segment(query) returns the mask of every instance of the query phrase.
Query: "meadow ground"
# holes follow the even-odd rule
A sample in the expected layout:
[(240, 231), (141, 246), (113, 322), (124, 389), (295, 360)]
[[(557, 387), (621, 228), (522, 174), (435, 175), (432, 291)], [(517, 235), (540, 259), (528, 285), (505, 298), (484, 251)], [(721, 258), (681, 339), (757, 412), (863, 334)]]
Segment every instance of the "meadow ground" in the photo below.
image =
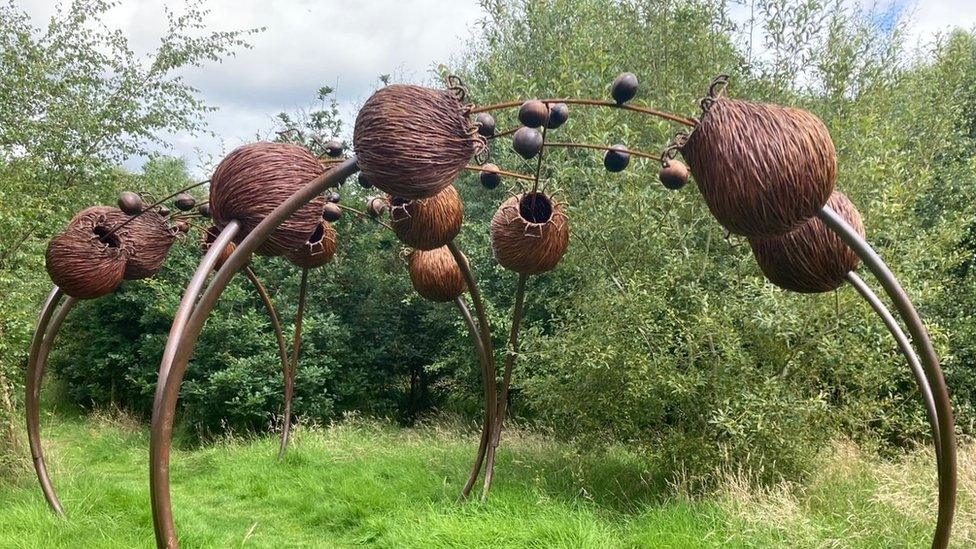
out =
[[(273, 436), (228, 439), (198, 448), (185, 447), (174, 452), (171, 471), (177, 524), (184, 547), (772, 547), (927, 547), (934, 513), (934, 473), (929, 453), (918, 452), (891, 463), (869, 459), (849, 444), (838, 444), (824, 458), (824, 465), (809, 481), (757, 490), (733, 473), (714, 494), (691, 498), (679, 486), (662, 484), (637, 456), (622, 449), (585, 454), (540, 435), (519, 432), (508, 437), (501, 452), (496, 483), (489, 501), (457, 502), (478, 439), (474, 428), (435, 426), (406, 429), (380, 423), (351, 419), (329, 427), (299, 428), (285, 461), (276, 461), (277, 441)], [(119, 414), (80, 415), (48, 412), (42, 422), (49, 468), (69, 517), (61, 520), (50, 513), (29, 469), (0, 482), (0, 547), (151, 547), (153, 538), (147, 491), (147, 429)], [(971, 546), (976, 532), (970, 489), (976, 476), (976, 449), (961, 450), (961, 508), (956, 521), (955, 546)]]

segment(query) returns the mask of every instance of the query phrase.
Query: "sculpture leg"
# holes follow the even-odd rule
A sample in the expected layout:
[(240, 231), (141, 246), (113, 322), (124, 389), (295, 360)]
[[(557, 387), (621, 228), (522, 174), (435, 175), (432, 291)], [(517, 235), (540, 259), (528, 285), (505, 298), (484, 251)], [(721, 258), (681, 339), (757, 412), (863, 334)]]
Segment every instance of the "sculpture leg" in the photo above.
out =
[(491, 396), (488, 385), (494, 385), (489, 381), (490, 369), (489, 364), (492, 358), (486, 355), (484, 346), (476, 324), (469, 310), (462, 297), (458, 296), (454, 301), (462, 315), (468, 328), (479, 357), (484, 390), (485, 404), (483, 429), (476, 456), (470, 475), (461, 492), (460, 500), (467, 499), (480, 473), (485, 457), (487, 448), (490, 438), (491, 426), (493, 422), (489, 412), (491, 405)]
[(303, 266), (294, 332), (291, 363), (286, 363), (284, 374), (285, 387), (284, 402), (284, 417), (278, 459), (282, 459), (287, 449), (291, 426), (291, 418), (294, 389), (294, 382), (300, 356), (302, 337), (302, 328), (304, 312), (307, 295), (308, 268)]
[(853, 249), (881, 283), (908, 328), (922, 362), (926, 376), (931, 383), (937, 419), (939, 441), (941, 449), (938, 464), (939, 490), (939, 503), (937, 523), (932, 543), (932, 547), (943, 548), (948, 545), (955, 507), (957, 480), (957, 464), (953, 414), (947, 388), (938, 358), (921, 318), (895, 276), (876, 252), (849, 224), (826, 204), (817, 216)]
[[(354, 156), (335, 167), (316, 178), (277, 207), (242, 240), (218, 272), (183, 326), (167, 343), (167, 349), (172, 344), (176, 349), (170, 364), (161, 366), (161, 374), (165, 366), (168, 374), (164, 380), (161, 375), (157, 392), (161, 397), (154, 407), (151, 430), (150, 449), (150, 491), (157, 546), (162, 547), (179, 547), (172, 511), (169, 481), (169, 463), (173, 425), (180, 386), (196, 342), (210, 312), (235, 273), (244, 267), (252, 253), (267, 239), (271, 232), (295, 212), (322, 192), (359, 170)], [(224, 244), (219, 241), (212, 245), (211, 250), (222, 250)], [(225, 227), (218, 239), (228, 231)]]
[(882, 320), (894, 338), (900, 350), (905, 357), (912, 372), (921, 393), (935, 446), (937, 460), (941, 459), (941, 438), (939, 434), (937, 413), (931, 387), (918, 357), (911, 345), (911, 342), (889, 310), (868, 285), (853, 271), (847, 274), (848, 281), (869, 304)]
[[(28, 436), (34, 468), (46, 500), (56, 514), (63, 516), (64, 510), (56, 495), (45, 467), (39, 432), (40, 412), (39, 406), (41, 382), (44, 370), (44, 363), (40, 358), (43, 354), (46, 359), (45, 343), (50, 344), (48, 337), (48, 327), (63, 293), (56, 285), (49, 294), (43, 305), (37, 321), (30, 348), (26, 386), (25, 404)], [(50, 339), (58, 332), (55, 328)]]

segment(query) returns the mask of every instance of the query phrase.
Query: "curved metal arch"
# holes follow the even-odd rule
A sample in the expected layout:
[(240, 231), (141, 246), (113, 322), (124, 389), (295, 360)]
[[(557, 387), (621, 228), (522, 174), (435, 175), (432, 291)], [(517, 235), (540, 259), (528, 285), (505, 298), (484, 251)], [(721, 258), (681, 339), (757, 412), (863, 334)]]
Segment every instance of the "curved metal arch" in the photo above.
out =
[(940, 451), (937, 467), (939, 489), (937, 522), (932, 542), (932, 548), (943, 548), (948, 546), (955, 508), (957, 485), (957, 463), (953, 413), (947, 387), (937, 354), (919, 314), (899, 282), (883, 260), (865, 239), (860, 236), (849, 224), (828, 205), (824, 205), (817, 215), (827, 226), (845, 241), (873, 273), (888, 295), (908, 329), (920, 356), (925, 375), (931, 384), (937, 420)]

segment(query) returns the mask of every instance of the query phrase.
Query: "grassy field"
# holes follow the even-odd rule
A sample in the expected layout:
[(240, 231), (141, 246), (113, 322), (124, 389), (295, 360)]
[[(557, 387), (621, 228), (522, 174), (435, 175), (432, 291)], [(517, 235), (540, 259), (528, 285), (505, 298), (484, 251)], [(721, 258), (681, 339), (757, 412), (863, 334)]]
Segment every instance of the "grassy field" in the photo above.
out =
[[(849, 445), (837, 445), (816, 477), (801, 486), (786, 484), (757, 492), (732, 474), (722, 488), (706, 498), (686, 498), (679, 487), (659, 483), (637, 457), (622, 450), (586, 455), (538, 436), (521, 433), (510, 437), (501, 451), (497, 482), (488, 503), (456, 501), (476, 445), (476, 433), (456, 428), (431, 427), (406, 430), (376, 423), (351, 420), (329, 428), (300, 429), (284, 462), (275, 460), (277, 441), (272, 437), (227, 440), (204, 448), (175, 451), (173, 458), (173, 497), (183, 547), (726, 547), (927, 547), (931, 528), (934, 476), (927, 454), (908, 456), (897, 463), (872, 463)], [(150, 547), (153, 539), (147, 492), (147, 430), (127, 418), (102, 414), (90, 418), (47, 414), (43, 428), (53, 478), (69, 516), (65, 521), (50, 514), (30, 471), (0, 483), (0, 547)], [(971, 545), (974, 521), (969, 491), (976, 468), (968, 448), (962, 454), (962, 508), (957, 519), (956, 545)]]

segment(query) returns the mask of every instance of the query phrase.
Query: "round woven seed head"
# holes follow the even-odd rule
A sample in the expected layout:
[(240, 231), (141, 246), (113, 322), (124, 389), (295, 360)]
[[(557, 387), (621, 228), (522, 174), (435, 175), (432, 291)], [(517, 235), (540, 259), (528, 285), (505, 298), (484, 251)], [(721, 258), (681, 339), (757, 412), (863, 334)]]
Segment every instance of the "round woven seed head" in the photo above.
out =
[[(211, 226), (203, 233), (203, 240), (201, 244), (202, 252), (207, 253), (221, 231), (220, 229), (215, 226)], [(214, 271), (219, 270), (230, 257), (236, 248), (236, 244), (233, 242), (229, 242), (218, 256), (214, 266)]]
[(490, 224), (491, 244), (495, 257), (503, 267), (521, 274), (537, 274), (553, 270), (562, 258), (568, 246), (570, 234), (569, 221), (561, 206), (550, 197), (541, 192), (535, 193), (530, 192), (511, 197), (504, 202), (496, 212)]
[(91, 299), (106, 295), (114, 291), (123, 280), (126, 264), (131, 253), (120, 232), (109, 234), (113, 228), (103, 211), (103, 207), (87, 208), (75, 216), (63, 232), (51, 239), (46, 251), (46, 269), (52, 281), (68, 295), (77, 299)]
[(837, 169), (835, 149), (827, 129), (819, 118), (804, 110), (775, 105), (728, 99), (720, 96), (714, 102), (690, 136), (682, 151), (711, 212), (726, 229), (733, 233), (748, 236), (771, 236), (788, 232), (815, 215), (826, 202), (835, 184)]
[(390, 85), (379, 90), (368, 99), (358, 114), (354, 130), (354, 144), (359, 166), (368, 181), (386, 193), (407, 199), (425, 198), (435, 195), (454, 181), (472, 157), (484, 144), (484, 137), (478, 134), (477, 126), (469, 120), (463, 105), (451, 92), (410, 85)]
[[(222, 160), (211, 178), (210, 201), (212, 220), (219, 229), (235, 219), (241, 223), (242, 230), (235, 239), (239, 242), (278, 206), (326, 170), (314, 155), (304, 148), (294, 144), (259, 142), (239, 147)], [(256, 251), (263, 255), (282, 255), (303, 245), (320, 220), (326, 198), (319, 196), (303, 206), (271, 233), (269, 237)]]
[(135, 217), (128, 215), (118, 208), (107, 206), (93, 206), (76, 215), (75, 220), (84, 215), (93, 214), (100, 215), (109, 233), (118, 228), (113, 235), (128, 252), (127, 260), (124, 272), (124, 280), (135, 280), (149, 278), (155, 275), (163, 265), (175, 240), (175, 236), (163, 217), (156, 210), (148, 210)]
[(452, 241), (460, 231), (463, 218), (464, 207), (457, 189), (452, 184), (433, 197), (423, 199), (407, 200), (395, 197), (386, 197), (391, 206), (391, 225), (398, 238), (406, 245), (423, 250), (429, 250), (443, 246)]
[(437, 302), (445, 302), (450, 301), (463, 293), (467, 288), (459, 267), (446, 245), (432, 250), (413, 250), (408, 257), (408, 267), (412, 285), (421, 296), (429, 300)]
[(330, 262), (333, 258), (337, 249), (337, 232), (329, 222), (323, 220), (308, 238), (304, 245), (298, 249), (288, 253), (285, 257), (291, 262), (297, 266), (311, 269), (322, 266)]
[[(785, 289), (802, 293), (818, 293), (834, 290), (845, 282), (847, 273), (857, 268), (860, 262), (858, 257), (851, 248), (816, 216), (787, 234), (770, 237), (752, 237), (748, 239), (757, 262), (765, 276), (774, 284)], [(827, 203), (863, 237), (865, 233), (862, 219), (857, 209), (843, 193), (836, 191), (831, 194)]]

